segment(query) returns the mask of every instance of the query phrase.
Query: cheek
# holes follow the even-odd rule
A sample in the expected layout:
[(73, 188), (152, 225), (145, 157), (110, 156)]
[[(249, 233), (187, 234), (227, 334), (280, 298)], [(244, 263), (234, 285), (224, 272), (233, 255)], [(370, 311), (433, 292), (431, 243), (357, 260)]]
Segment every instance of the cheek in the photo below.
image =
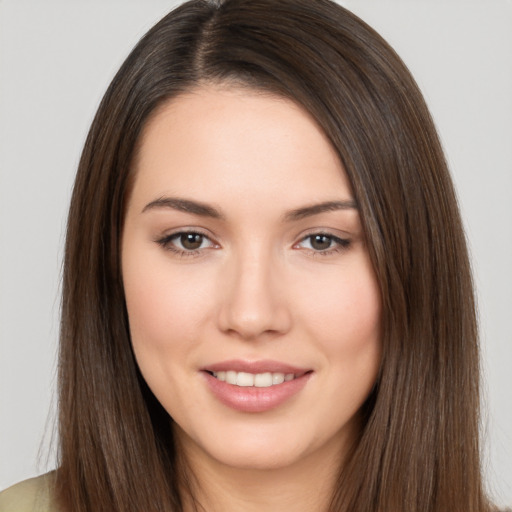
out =
[(137, 363), (145, 380), (159, 401), (172, 417), (182, 409), (190, 409), (192, 401), (187, 395), (177, 393), (185, 381), (195, 353), (200, 347), (199, 342), (212, 302), (210, 291), (205, 287), (204, 276), (190, 272), (186, 274), (176, 266), (170, 266), (162, 256), (152, 258), (148, 253), (137, 255), (137, 251), (130, 251), (123, 261), (123, 278), (132, 345)]
[(308, 319), (308, 323), (312, 335), (328, 349), (334, 352), (342, 349), (356, 352), (362, 349), (380, 345), (381, 305), (380, 291), (372, 270), (367, 264), (362, 267), (324, 281), (323, 286), (308, 287), (316, 292), (307, 298), (307, 303), (303, 304), (303, 317)]
[(330, 360), (330, 366), (335, 368), (336, 372), (343, 381), (343, 385), (347, 391), (353, 391), (356, 398), (360, 391), (363, 399), (373, 386), (376, 379), (381, 358), (380, 300), (378, 294), (368, 293), (370, 290), (362, 290), (360, 294), (354, 292), (352, 302), (344, 307), (334, 319), (331, 315), (331, 326), (325, 334), (323, 347)]
[(381, 297), (379, 288), (371, 266), (366, 260), (362, 258), (349, 265), (341, 272), (334, 272), (330, 279), (323, 279), (323, 286), (314, 288), (311, 286), (307, 287), (316, 291), (301, 307), (306, 329), (323, 357), (323, 367), (330, 370), (324, 374), (325, 380), (322, 384), (327, 402), (339, 405), (330, 412), (341, 422), (345, 421), (358, 410), (370, 392), (375, 383), (381, 362)]
[(339, 286), (328, 289), (330, 293), (326, 293), (324, 302), (318, 308), (318, 316), (316, 326), (318, 330), (317, 342), (325, 357), (325, 365), (329, 370), (324, 385), (326, 403), (335, 404), (330, 413), (340, 424), (345, 424), (350, 418), (354, 418), (357, 412), (367, 398), (375, 384), (380, 367), (382, 346), (381, 339), (381, 300), (378, 286), (372, 272), (357, 273), (357, 278), (351, 276), (339, 282)]
[(212, 304), (212, 298), (205, 279), (199, 272), (189, 272), (185, 274), (177, 265), (172, 266), (160, 255), (154, 258), (147, 254), (138, 256), (136, 252), (132, 250), (123, 262), (123, 279), (132, 341), (137, 357), (143, 350), (154, 352), (179, 352), (182, 347), (191, 347), (198, 339), (197, 334), (204, 324)]

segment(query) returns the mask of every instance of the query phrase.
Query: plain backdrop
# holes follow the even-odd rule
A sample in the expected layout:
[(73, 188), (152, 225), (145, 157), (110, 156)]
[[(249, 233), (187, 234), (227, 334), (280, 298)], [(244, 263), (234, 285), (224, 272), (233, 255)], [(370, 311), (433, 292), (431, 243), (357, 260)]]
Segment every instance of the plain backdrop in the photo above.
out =
[[(145, 31), (177, 3), (169, 0), (44, 0), (0, 0), (0, 488), (55, 467), (54, 451), (51, 447), (55, 396), (55, 358), (58, 338), (59, 286), (66, 210), (82, 145), (99, 100), (121, 62)], [(508, 0), (372, 0), (348, 0), (340, 2), (376, 28), (395, 48), (416, 76), (436, 120), (457, 187), (472, 254), (480, 308), (485, 396), (484, 407), (485, 468), (490, 491), (499, 504), (512, 504), (512, 26), (512, 1)]]

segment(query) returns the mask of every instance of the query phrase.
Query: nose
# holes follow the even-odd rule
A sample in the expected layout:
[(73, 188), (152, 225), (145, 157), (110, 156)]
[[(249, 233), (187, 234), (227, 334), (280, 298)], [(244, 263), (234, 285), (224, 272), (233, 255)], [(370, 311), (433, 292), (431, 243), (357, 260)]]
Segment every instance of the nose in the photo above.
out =
[(283, 270), (270, 255), (266, 255), (261, 251), (249, 251), (236, 257), (226, 265), (226, 269), (222, 278), (223, 299), (219, 312), (219, 328), (224, 332), (238, 337), (245, 340), (253, 340), (265, 336), (274, 336), (286, 333), (291, 327), (291, 312), (286, 299), (286, 288), (283, 281)]

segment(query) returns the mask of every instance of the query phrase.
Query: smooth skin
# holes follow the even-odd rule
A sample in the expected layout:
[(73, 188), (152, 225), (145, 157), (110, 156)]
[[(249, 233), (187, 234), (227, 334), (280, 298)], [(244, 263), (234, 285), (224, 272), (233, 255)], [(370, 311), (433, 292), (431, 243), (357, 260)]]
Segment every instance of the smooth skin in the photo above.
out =
[[(133, 348), (142, 373), (148, 385), (175, 422), (175, 435), (200, 486), (194, 492), (207, 511), (326, 511), (343, 458), (361, 426), (358, 411), (374, 386), (381, 358), (380, 293), (368, 255), (360, 219), (343, 166), (323, 132), (304, 110), (289, 100), (241, 87), (205, 85), (171, 100), (155, 113), (145, 127), (134, 165), (135, 181), (128, 204), (122, 243), (122, 269)], [(302, 389), (277, 407), (259, 413), (239, 411), (221, 402), (211, 391), (203, 368), (233, 359), (252, 362), (268, 359), (308, 370), (308, 379)]]

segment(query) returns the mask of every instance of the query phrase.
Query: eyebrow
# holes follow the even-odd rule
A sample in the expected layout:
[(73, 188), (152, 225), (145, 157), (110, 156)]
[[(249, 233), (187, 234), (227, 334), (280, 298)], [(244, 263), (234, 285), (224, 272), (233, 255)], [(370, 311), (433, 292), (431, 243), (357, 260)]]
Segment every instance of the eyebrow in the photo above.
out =
[(170, 208), (175, 210), (194, 214), (196, 215), (218, 219), (224, 219), (224, 217), (219, 210), (210, 205), (198, 201), (180, 198), (166, 197), (161, 197), (147, 204), (142, 211), (142, 213), (152, 209), (161, 208)]
[(357, 203), (353, 200), (344, 200), (342, 201), (329, 201), (316, 204), (309, 206), (299, 208), (286, 213), (285, 220), (289, 222), (299, 220), (322, 213), (327, 212), (340, 210), (357, 209)]
[[(183, 212), (216, 219), (225, 220), (225, 216), (217, 209), (209, 204), (189, 199), (170, 197), (161, 197), (149, 203), (143, 208), (142, 213), (153, 209), (164, 208), (168, 208)], [(325, 212), (353, 209), (357, 209), (357, 205), (355, 201), (351, 200), (343, 200), (341, 201), (329, 201), (298, 208), (290, 211), (285, 214), (284, 219), (286, 222), (290, 222), (299, 220)]]

